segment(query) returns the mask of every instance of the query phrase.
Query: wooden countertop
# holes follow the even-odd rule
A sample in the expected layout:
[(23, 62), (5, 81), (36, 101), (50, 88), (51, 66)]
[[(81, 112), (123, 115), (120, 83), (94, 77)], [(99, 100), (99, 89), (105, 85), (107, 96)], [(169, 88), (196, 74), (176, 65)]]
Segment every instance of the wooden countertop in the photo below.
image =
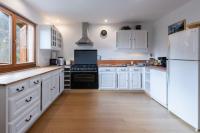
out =
[(39, 75), (55, 70), (60, 69), (63, 67), (61, 66), (51, 66), (47, 67), (37, 67), (29, 69), (21, 70), (20, 71), (16, 71), (0, 74), (0, 86), (4, 86), (7, 85), (23, 80)]

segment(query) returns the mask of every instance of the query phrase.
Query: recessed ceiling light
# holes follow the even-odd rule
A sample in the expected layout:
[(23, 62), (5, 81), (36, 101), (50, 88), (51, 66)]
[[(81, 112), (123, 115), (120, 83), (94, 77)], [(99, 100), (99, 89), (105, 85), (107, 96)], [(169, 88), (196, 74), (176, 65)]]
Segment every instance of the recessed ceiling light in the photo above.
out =
[(106, 19), (103, 21), (106, 23), (108, 23), (108, 20)]

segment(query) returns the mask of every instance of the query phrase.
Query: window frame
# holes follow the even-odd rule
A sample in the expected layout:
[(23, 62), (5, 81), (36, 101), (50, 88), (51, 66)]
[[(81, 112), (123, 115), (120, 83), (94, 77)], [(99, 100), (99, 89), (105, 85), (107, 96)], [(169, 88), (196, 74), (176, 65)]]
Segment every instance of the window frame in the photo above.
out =
[[(10, 62), (11, 64), (0, 65), (0, 73), (13, 71), (25, 69), (29, 68), (36, 67), (36, 27), (37, 25), (28, 19), (20, 15), (14, 11), (13, 11), (6, 7), (0, 4), (0, 11), (1, 11), (6, 14), (10, 16), (11, 16), (12, 22), (11, 26), (12, 24), (11, 30), (12, 28), (11, 37), (11, 62)], [(16, 48), (16, 21), (17, 19), (22, 21), (33, 26), (34, 30), (34, 36), (33, 40), (34, 48), (34, 62), (29, 62), (25, 63), (17, 64), (16, 53), (17, 49)]]

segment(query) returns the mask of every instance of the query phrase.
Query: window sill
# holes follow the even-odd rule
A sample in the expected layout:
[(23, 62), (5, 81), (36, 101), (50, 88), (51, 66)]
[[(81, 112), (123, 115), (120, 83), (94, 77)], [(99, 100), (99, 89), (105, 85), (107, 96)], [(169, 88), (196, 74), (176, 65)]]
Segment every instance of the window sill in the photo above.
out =
[(36, 67), (36, 63), (27, 63), (25, 64), (8, 65), (4, 65), (0, 66), (0, 73), (4, 73), (9, 72), (20, 70), (31, 68)]

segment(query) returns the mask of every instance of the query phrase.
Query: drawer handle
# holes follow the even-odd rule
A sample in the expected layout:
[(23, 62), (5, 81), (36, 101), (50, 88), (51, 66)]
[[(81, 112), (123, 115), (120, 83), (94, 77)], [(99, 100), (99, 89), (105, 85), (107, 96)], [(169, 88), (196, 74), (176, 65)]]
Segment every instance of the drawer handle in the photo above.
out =
[(32, 99), (32, 97), (30, 97), (30, 98), (25, 100), (27, 103), (31, 101)]
[(23, 85), (20, 90), (18, 87), (16, 90), (17, 92), (21, 92), (24, 91), (25, 87)]
[(31, 120), (32, 116), (31, 114), (28, 119), (24, 120), (27, 122), (29, 122)]
[(33, 82), (35, 84), (39, 84), (41, 82), (38, 80)]
[(53, 90), (56, 88), (54, 87), (52, 88), (50, 89)]

